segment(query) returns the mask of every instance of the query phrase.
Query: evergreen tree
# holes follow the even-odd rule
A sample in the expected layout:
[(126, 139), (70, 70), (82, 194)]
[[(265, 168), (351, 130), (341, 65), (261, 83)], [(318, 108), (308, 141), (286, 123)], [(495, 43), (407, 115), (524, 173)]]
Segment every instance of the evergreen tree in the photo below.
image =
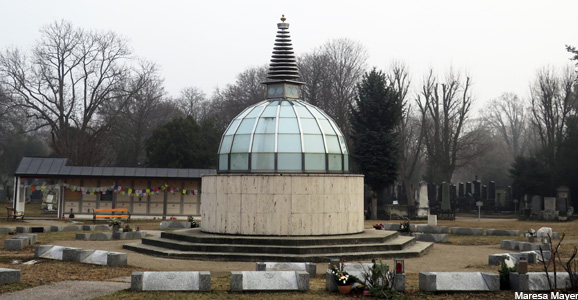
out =
[[(398, 174), (398, 143), (396, 127), (401, 120), (402, 104), (398, 93), (389, 87), (385, 74), (375, 69), (364, 74), (361, 82), (357, 86), (358, 95), (351, 110), (350, 119), (352, 130), (351, 139), (353, 147), (353, 157), (356, 161), (360, 170), (365, 176), (365, 183), (370, 186), (374, 194), (380, 197), (385, 187), (394, 183)], [(384, 203), (378, 203), (377, 212), (384, 213)]]
[(181, 168), (214, 168), (214, 161), (212, 166), (210, 161), (207, 157), (216, 156), (216, 151), (208, 155), (207, 150), (213, 147), (207, 147), (205, 139), (203, 135), (201, 126), (190, 116), (176, 119), (154, 130), (146, 144), (147, 161), (146, 163), (148, 167)]

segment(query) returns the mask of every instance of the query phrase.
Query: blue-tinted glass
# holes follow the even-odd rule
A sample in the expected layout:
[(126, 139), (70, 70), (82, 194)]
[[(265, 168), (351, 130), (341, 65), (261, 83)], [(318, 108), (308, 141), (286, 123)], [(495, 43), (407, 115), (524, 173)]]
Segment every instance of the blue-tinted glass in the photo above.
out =
[(305, 156), (305, 171), (325, 171), (325, 154), (312, 154), (306, 153)]
[(335, 132), (333, 128), (331, 126), (328, 120), (326, 119), (319, 119), (319, 124), (320, 124), (322, 129), (325, 134), (334, 134)]
[(272, 153), (254, 153), (252, 154), (251, 163), (251, 169), (253, 170), (270, 171), (274, 171), (274, 154)]
[(225, 134), (230, 135), (230, 134), (234, 134), (237, 129), (238, 123), (239, 125), (240, 120), (236, 119), (230, 124), (230, 125), (228, 129)]
[(276, 122), (276, 118), (266, 117), (260, 117), (255, 132), (258, 133), (273, 133), (275, 132)]
[(233, 136), (229, 135), (225, 135), (222, 140), (221, 145), (221, 147), (219, 153), (226, 153), (230, 152), (231, 145), (232, 139)]
[(319, 111), (320, 110), (313, 107), (309, 106), (309, 108), (313, 114), (316, 118), (325, 119), (326, 119), (326, 116)]
[(231, 154), (231, 170), (248, 170), (248, 154), (244, 153), (246, 154)]
[(344, 171), (349, 171), (349, 159), (348, 155), (344, 154)]
[(292, 117), (294, 118), (296, 116), (294, 111), (293, 106), (281, 106), (280, 113), (280, 117)]
[(279, 134), (278, 137), (278, 148), (277, 152), (297, 152), (301, 153), (302, 152), (301, 141), (301, 136), (298, 134)]
[(328, 157), (329, 170), (332, 171), (341, 171), (342, 169), (342, 162), (341, 155), (339, 154), (329, 154)]
[(274, 152), (275, 150), (275, 135), (273, 134), (255, 134), (254, 136), (252, 148), (252, 152)]
[(305, 107), (301, 106), (295, 106), (295, 109), (297, 113), (300, 118), (313, 118), (313, 116)]
[(267, 106), (264, 111), (261, 117), (276, 117), (277, 115), (277, 110), (278, 106), (276, 105), (270, 104), (272, 105)]
[(302, 167), (302, 154), (300, 153), (279, 153), (278, 156), (278, 170), (281, 171), (300, 171)]
[(259, 116), (264, 107), (265, 107), (266, 103), (263, 103), (258, 106), (254, 107), (254, 108), (251, 112), (247, 114), (246, 118), (254, 118)]
[(219, 170), (228, 170), (228, 154), (222, 154), (220, 155), (219, 156)]
[(328, 150), (327, 152), (330, 153), (341, 153), (341, 151), (337, 136), (333, 135), (326, 135), (326, 142)]
[(236, 135), (235, 135), (232, 146), (231, 152), (234, 153), (247, 153), (249, 150), (250, 139), (251, 135), (247, 134), (239, 135), (240, 134)]
[(315, 119), (301, 119), (301, 126), (303, 133), (317, 134), (321, 134), (321, 132), (317, 123)]
[(310, 134), (302, 136), (304, 137), (305, 152), (308, 153), (324, 153), (325, 151), (322, 135), (308, 135)]
[(338, 136), (342, 151), (343, 154), (347, 154), (348, 153), (346, 144), (345, 143), (344, 139), (342, 135), (340, 135)]
[(241, 123), (238, 130), (237, 130), (236, 134), (245, 134), (252, 133), (256, 118), (245, 118)]
[(298, 119), (290, 118), (280, 118), (279, 121), (279, 133), (299, 133), (299, 126), (297, 120)]

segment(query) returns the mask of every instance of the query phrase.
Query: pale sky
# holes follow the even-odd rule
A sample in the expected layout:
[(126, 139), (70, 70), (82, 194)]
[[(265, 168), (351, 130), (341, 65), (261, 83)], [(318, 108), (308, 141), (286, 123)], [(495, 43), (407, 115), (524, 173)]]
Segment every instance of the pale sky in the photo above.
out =
[(417, 86), (430, 68), (443, 75), (451, 68), (469, 74), (474, 82), (473, 93), (478, 105), (505, 92), (513, 92), (524, 98), (529, 95), (528, 87), (537, 70), (548, 65), (557, 68), (572, 64), (565, 49), (566, 44), (578, 46), (577, 1), (469, 1), (438, 1), (434, 0), (412, 1), (359, 0), (355, 1), (332, 0), (328, 1), (308, 0), (274, 1), (232, 0), (222, 1), (76, 0), (67, 1), (59, 0), (0, 0), (0, 50), (15, 46), (27, 51), (40, 36), (39, 31), (41, 26), (63, 19), (78, 27), (97, 30), (110, 30), (127, 38), (136, 56), (159, 64), (168, 94), (176, 97), (184, 87), (198, 87), (209, 95), (217, 88), (235, 82), (235, 76), (249, 67), (269, 63), (279, 20), (282, 14), (286, 16), (296, 54), (306, 53), (332, 39), (347, 38), (357, 41), (367, 48), (369, 55), (369, 66), (384, 69), (393, 61), (401, 61), (408, 65), (413, 83)]

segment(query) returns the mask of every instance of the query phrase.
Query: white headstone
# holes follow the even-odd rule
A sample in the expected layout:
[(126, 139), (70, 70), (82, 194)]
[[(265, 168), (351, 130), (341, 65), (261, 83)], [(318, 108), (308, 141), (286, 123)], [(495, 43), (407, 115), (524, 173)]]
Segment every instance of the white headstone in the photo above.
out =
[(556, 209), (556, 198), (554, 197), (544, 197), (544, 210), (547, 211), (555, 211)]
[(428, 215), (428, 226), (437, 226), (437, 215)]

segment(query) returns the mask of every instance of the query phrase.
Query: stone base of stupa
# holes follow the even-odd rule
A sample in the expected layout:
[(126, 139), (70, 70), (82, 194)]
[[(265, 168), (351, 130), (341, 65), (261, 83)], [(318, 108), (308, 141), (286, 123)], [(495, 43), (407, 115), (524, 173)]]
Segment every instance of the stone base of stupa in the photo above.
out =
[(337, 235), (359, 233), (364, 231), (364, 207), (363, 202), (364, 188), (362, 175), (346, 174), (221, 174), (204, 176), (202, 182), (202, 196), (201, 207), (202, 231), (209, 233), (240, 235), (297, 236)]

